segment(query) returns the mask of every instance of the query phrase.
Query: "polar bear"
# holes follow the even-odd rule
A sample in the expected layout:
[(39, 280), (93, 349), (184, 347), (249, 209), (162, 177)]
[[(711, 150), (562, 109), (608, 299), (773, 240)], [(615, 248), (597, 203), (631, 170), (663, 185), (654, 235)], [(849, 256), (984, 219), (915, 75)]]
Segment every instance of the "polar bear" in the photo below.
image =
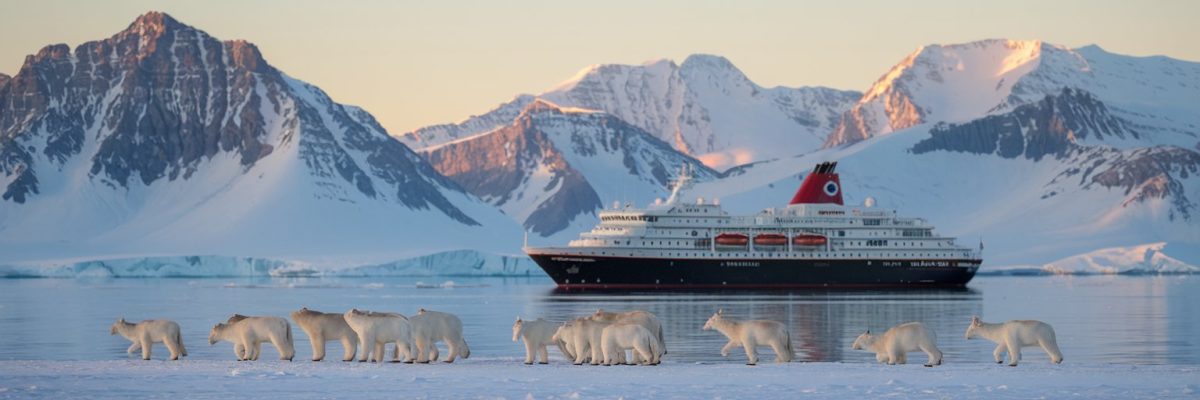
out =
[(526, 352), (525, 364), (529, 365), (533, 363), (536, 355), (540, 364), (548, 364), (548, 353), (547, 346), (555, 344), (564, 355), (570, 357), (565, 348), (565, 344), (560, 340), (554, 340), (553, 336), (560, 324), (552, 322), (539, 318), (533, 321), (524, 321), (518, 316), (513, 326), (513, 335), (512, 339), (515, 343), (519, 338), (524, 341)]
[(270, 342), (280, 354), (280, 359), (290, 361), (294, 358), (294, 352), (293, 339), (290, 325), (285, 318), (269, 317), (244, 316), (236, 314), (229, 319), (234, 323), (219, 323), (212, 328), (209, 337), (209, 342), (211, 346), (220, 341), (228, 341), (234, 344), (236, 354), (239, 361), (249, 360), (256, 361), (261, 354), (261, 343)]
[[(571, 322), (566, 322), (557, 327), (551, 339), (553, 341), (562, 345), (564, 354), (569, 361), (575, 363), (577, 356), (576, 350), (581, 346), (575, 342), (576, 336), (576, 331), (577, 327), (571, 324)], [(577, 363), (574, 365), (579, 365), (582, 363)]]
[(583, 317), (564, 323), (556, 332), (552, 339), (556, 341), (563, 341), (567, 351), (575, 356), (573, 365), (581, 365), (587, 361), (592, 365), (600, 365), (604, 360), (602, 352), (602, 330), (613, 323), (602, 321), (597, 321), (589, 317)]
[[(363, 363), (369, 359), (375, 362), (381, 362), (385, 356), (386, 343), (395, 343), (396, 347), (393, 356), (393, 362), (413, 363), (413, 346), (412, 327), (410, 319), (400, 314), (396, 313), (361, 311), (356, 309), (352, 309), (343, 314), (344, 321), (356, 334), (359, 341), (362, 345), (358, 360)], [(403, 353), (403, 359), (399, 356)]]
[[(651, 332), (659, 342), (659, 346), (662, 350), (663, 354), (667, 354), (661, 321), (653, 314), (649, 312), (640, 310), (636, 310), (625, 312), (609, 312), (599, 308), (590, 318), (596, 321), (607, 322), (631, 322), (641, 325)], [(635, 356), (634, 362), (638, 361)]]
[(603, 365), (610, 366), (615, 363), (624, 364), (624, 351), (630, 349), (636, 354), (631, 358), (634, 364), (640, 363), (644, 365), (656, 365), (660, 363), (661, 351), (658, 339), (647, 329), (642, 325), (631, 322), (618, 322), (603, 328), (601, 336), (601, 351), (603, 355)]
[(927, 330), (921, 322), (910, 322), (893, 327), (881, 335), (872, 335), (869, 330), (859, 336), (852, 345), (853, 350), (863, 350), (875, 352), (877, 361), (891, 365), (905, 364), (907, 360), (907, 353), (920, 350), (925, 352), (929, 357), (926, 367), (942, 364), (943, 353), (936, 347), (936, 335), (931, 331)]
[[(240, 361), (248, 359), (245, 354), (243, 345), (241, 343), (235, 342), (234, 347), (234, 351), (236, 358)], [(226, 324), (233, 324), (244, 319), (248, 318), (247, 316), (235, 313), (227, 319)]]
[(426, 310), (421, 308), (416, 315), (410, 318), (413, 332), (413, 340), (418, 353), (417, 362), (424, 363), (437, 360), (438, 356), (437, 341), (446, 341), (449, 355), (446, 359), (445, 363), (452, 363), (459, 356), (465, 359), (470, 357), (470, 349), (463, 337), (462, 321), (456, 316), (448, 313)]
[(1051, 325), (1040, 321), (1032, 320), (1014, 320), (1001, 323), (985, 323), (978, 316), (974, 316), (964, 335), (968, 340), (977, 337), (982, 337), (998, 344), (993, 353), (995, 361), (999, 363), (1003, 363), (1003, 353), (1007, 351), (1009, 359), (1009, 366), (1017, 366), (1021, 356), (1021, 347), (1039, 346), (1049, 355), (1052, 363), (1058, 364), (1063, 361), (1063, 356), (1057, 344), (1055, 331)]
[(188, 356), (187, 351), (183, 343), (179, 326), (176, 322), (168, 320), (146, 320), (136, 323), (126, 322), (124, 318), (120, 318), (111, 326), (110, 335), (115, 335), (119, 334), (132, 342), (126, 353), (132, 353), (140, 348), (143, 360), (151, 360), (151, 350), (153, 343), (160, 342), (164, 344), (170, 353), (170, 360), (177, 360), (182, 356)]
[(358, 343), (358, 335), (347, 323), (343, 314), (333, 313), (326, 313), (310, 310), (305, 307), (290, 314), (291, 318), (309, 337), (313, 352), (312, 361), (322, 361), (325, 356), (325, 346), (327, 341), (340, 341), (344, 349), (343, 361), (353, 361)]
[(701, 330), (716, 330), (726, 336), (729, 340), (721, 350), (721, 356), (727, 357), (731, 349), (739, 345), (743, 346), (748, 358), (747, 365), (756, 365), (758, 361), (756, 348), (761, 345), (770, 346), (776, 354), (775, 362), (784, 363), (792, 361), (794, 357), (794, 352), (790, 338), (790, 334), (785, 325), (777, 321), (763, 320), (753, 320), (741, 321), (724, 317), (723, 310), (719, 310), (711, 316)]

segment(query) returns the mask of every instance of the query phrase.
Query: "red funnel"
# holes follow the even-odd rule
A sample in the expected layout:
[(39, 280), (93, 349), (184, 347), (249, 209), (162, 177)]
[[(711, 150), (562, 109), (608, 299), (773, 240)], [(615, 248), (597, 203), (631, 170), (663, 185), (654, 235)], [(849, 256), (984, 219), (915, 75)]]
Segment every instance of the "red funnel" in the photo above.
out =
[(834, 172), (837, 162), (826, 162), (817, 165), (812, 172), (808, 174), (789, 204), (834, 204), (843, 205), (839, 176)]

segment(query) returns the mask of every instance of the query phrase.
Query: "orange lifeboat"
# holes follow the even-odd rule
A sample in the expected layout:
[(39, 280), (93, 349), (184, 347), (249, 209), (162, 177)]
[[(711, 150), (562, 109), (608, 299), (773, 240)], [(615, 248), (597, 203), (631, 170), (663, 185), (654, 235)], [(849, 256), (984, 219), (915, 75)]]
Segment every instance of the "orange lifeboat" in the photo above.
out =
[(793, 245), (798, 246), (821, 246), (825, 245), (828, 241), (825, 236), (810, 234), (801, 234), (796, 236), (792, 238)]
[(754, 244), (757, 246), (779, 246), (786, 245), (787, 241), (787, 237), (783, 234), (765, 233), (754, 236)]
[(749, 240), (748, 235), (737, 233), (721, 233), (715, 237), (715, 242), (717, 245), (728, 246), (744, 246), (748, 244)]

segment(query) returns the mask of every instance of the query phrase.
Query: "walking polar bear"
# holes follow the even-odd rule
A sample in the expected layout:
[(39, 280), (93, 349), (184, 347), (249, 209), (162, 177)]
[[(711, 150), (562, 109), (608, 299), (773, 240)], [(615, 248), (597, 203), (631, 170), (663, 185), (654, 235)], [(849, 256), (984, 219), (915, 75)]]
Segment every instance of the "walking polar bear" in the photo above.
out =
[(982, 337), (998, 344), (993, 353), (995, 361), (999, 363), (1003, 363), (1003, 353), (1007, 351), (1009, 359), (1009, 366), (1016, 367), (1021, 357), (1021, 347), (1039, 346), (1050, 356), (1051, 362), (1058, 364), (1063, 361), (1063, 356), (1056, 342), (1056, 335), (1052, 326), (1043, 322), (1034, 320), (1014, 320), (1002, 323), (985, 323), (978, 316), (974, 316), (964, 335), (968, 340), (977, 337)]
[(151, 360), (151, 350), (153, 343), (159, 342), (163, 343), (170, 353), (170, 360), (177, 360), (182, 356), (188, 356), (187, 351), (183, 343), (179, 326), (176, 322), (168, 320), (146, 320), (136, 323), (126, 322), (124, 318), (120, 318), (111, 326), (110, 335), (115, 335), (119, 334), (133, 343), (127, 350), (127, 354), (132, 353), (140, 348), (142, 353), (142, 360)]
[(574, 356), (573, 365), (581, 365), (586, 362), (595, 365), (599, 365), (605, 360), (602, 351), (602, 339), (603, 329), (610, 325), (610, 322), (596, 321), (589, 317), (583, 317), (565, 323), (558, 328), (552, 337), (552, 341), (563, 342), (567, 353)]
[(907, 353), (914, 351), (923, 351), (929, 356), (929, 360), (924, 366), (929, 367), (942, 364), (944, 354), (936, 347), (936, 335), (919, 322), (909, 322), (892, 328), (881, 335), (872, 335), (869, 330), (859, 336), (852, 345), (853, 350), (863, 350), (875, 352), (877, 361), (890, 365), (905, 364), (907, 360)]
[(755, 320), (739, 321), (724, 317), (723, 310), (719, 310), (703, 325), (702, 330), (717, 330), (729, 339), (728, 343), (721, 349), (721, 356), (727, 357), (731, 349), (739, 345), (743, 346), (748, 358), (747, 365), (756, 365), (758, 361), (756, 348), (761, 345), (770, 346), (776, 354), (775, 362), (780, 363), (791, 362), (794, 358), (794, 352), (787, 328), (781, 322), (766, 320)]
[(598, 309), (590, 318), (595, 321), (612, 323), (619, 322), (624, 322), (635, 323), (641, 325), (651, 332), (658, 341), (664, 355), (666, 353), (666, 346), (661, 322), (655, 315), (649, 312), (640, 310), (636, 310), (625, 312), (607, 312), (602, 309)]
[(530, 365), (534, 362), (535, 358), (539, 358), (539, 364), (548, 364), (548, 353), (547, 346), (556, 345), (563, 354), (571, 359), (575, 358), (566, 351), (564, 342), (552, 339), (559, 324), (539, 318), (533, 321), (524, 321), (518, 316), (513, 326), (513, 335), (512, 339), (515, 343), (519, 338), (524, 341), (526, 352), (525, 364)]
[(290, 314), (291, 319), (304, 331), (309, 338), (313, 352), (312, 361), (320, 361), (324, 360), (326, 341), (340, 341), (344, 351), (342, 361), (353, 361), (357, 349), (359, 336), (347, 323), (343, 314), (333, 313), (326, 313), (310, 310), (305, 307)]
[[(359, 356), (358, 361), (363, 363), (369, 359), (375, 362), (381, 362), (385, 356), (386, 343), (395, 343), (396, 347), (393, 357), (393, 362), (401, 362), (400, 353), (404, 354), (403, 362), (413, 363), (413, 347), (412, 326), (409, 318), (397, 313), (361, 311), (356, 309), (352, 309), (343, 314), (344, 321), (356, 334), (362, 346)], [(373, 353), (375, 358), (370, 358)]]
[(437, 360), (438, 356), (437, 341), (444, 341), (447, 345), (449, 355), (444, 362), (451, 363), (459, 356), (465, 359), (470, 357), (470, 349), (463, 337), (462, 321), (456, 316), (448, 313), (420, 309), (417, 314), (409, 319), (412, 326), (412, 337), (418, 354), (416, 361), (420, 363), (426, 363)]
[(601, 350), (604, 356), (603, 365), (610, 366), (615, 363), (623, 364), (625, 359), (624, 354), (626, 349), (632, 350), (634, 354), (631, 358), (635, 364), (640, 363), (644, 365), (658, 365), (662, 354), (659, 340), (647, 329), (642, 325), (630, 322), (621, 322), (609, 325), (602, 330), (601, 339)]
[(294, 358), (293, 338), (290, 325), (284, 318), (270, 317), (243, 316), (239, 314), (235, 314), (228, 323), (219, 323), (212, 328), (209, 337), (209, 342), (211, 346), (220, 341), (227, 341), (234, 344), (234, 349), (239, 361), (257, 361), (261, 353), (261, 343), (270, 342), (280, 354), (280, 359), (290, 361)]

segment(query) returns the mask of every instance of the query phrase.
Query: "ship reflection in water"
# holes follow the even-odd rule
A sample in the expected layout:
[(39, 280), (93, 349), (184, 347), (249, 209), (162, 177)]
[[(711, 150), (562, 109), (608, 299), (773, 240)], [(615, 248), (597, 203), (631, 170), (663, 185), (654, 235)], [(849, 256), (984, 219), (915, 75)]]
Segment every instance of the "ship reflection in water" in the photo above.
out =
[[(642, 309), (654, 313), (662, 320), (670, 357), (675, 361), (707, 362), (724, 360), (718, 352), (728, 339), (718, 332), (700, 330), (707, 319), (720, 308), (727, 316), (739, 319), (768, 319), (786, 323), (791, 334), (798, 361), (817, 362), (856, 361), (874, 362), (874, 354), (850, 350), (854, 338), (867, 329), (881, 332), (896, 324), (920, 320), (937, 333), (939, 346), (949, 360), (971, 353), (970, 359), (977, 359), (974, 347), (961, 337), (972, 315), (981, 315), (983, 309), (982, 294), (973, 288), (934, 290), (834, 290), (766, 291), (606, 292), (570, 292), (559, 290), (549, 291), (529, 307), (548, 319), (562, 321), (595, 312), (597, 307), (612, 310)], [(761, 347), (758, 354), (766, 360), (774, 360), (770, 347)], [(730, 360), (744, 360), (744, 351), (739, 347), (730, 353)]]

